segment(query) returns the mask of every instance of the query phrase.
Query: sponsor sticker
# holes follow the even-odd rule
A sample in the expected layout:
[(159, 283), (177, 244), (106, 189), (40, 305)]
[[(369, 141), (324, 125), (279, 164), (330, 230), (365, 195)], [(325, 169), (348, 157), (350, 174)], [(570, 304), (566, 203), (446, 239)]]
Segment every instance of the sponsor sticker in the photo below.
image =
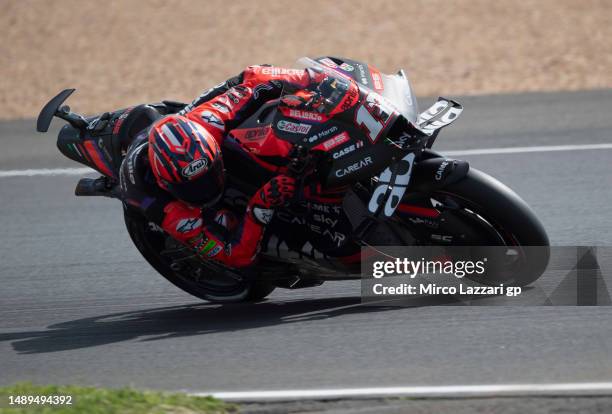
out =
[(357, 149), (363, 147), (363, 141), (357, 141), (357, 142), (339, 150), (339, 151), (333, 153), (332, 158), (334, 159), (338, 159), (347, 155), (351, 153)]
[(152, 222), (148, 222), (149, 231), (163, 233), (165, 232), (163, 228), (156, 223)]
[(282, 131), (290, 133), (303, 134), (307, 134), (310, 130), (312, 126), (308, 124), (298, 123), (282, 120), (277, 123), (277, 128)]
[(131, 112), (134, 108), (135, 107), (129, 107), (119, 116), (115, 122), (115, 124), (113, 127), (112, 134), (114, 135), (118, 134), (120, 128), (127, 117)]
[(337, 135), (324, 142), (316, 147), (315, 149), (322, 149), (328, 151), (344, 143), (349, 142), (350, 138), (347, 132), (345, 131)]
[(204, 158), (200, 158), (193, 161), (182, 169), (182, 175), (187, 178), (191, 178), (196, 176), (202, 173), (206, 169), (208, 165), (208, 161)]
[(177, 231), (181, 233), (187, 233), (192, 231), (202, 226), (203, 220), (200, 218), (187, 218), (181, 220), (177, 223), (176, 230)]
[(203, 237), (200, 233), (198, 236), (191, 239), (188, 239), (188, 241), (193, 247), (196, 251), (198, 251), (208, 242), (208, 238)]
[(345, 111), (352, 107), (356, 101), (358, 96), (358, 90), (352, 84), (348, 91), (346, 96), (341, 105), (342, 112), (343, 111)]
[(378, 92), (384, 91), (384, 87), (382, 77), (380, 73), (376, 69), (370, 68), (371, 76), (373, 81), (374, 87)]
[(219, 112), (224, 113), (229, 113), (230, 109), (229, 107), (219, 102), (215, 102), (210, 105), (219, 111)]
[(265, 224), (269, 224), (274, 214), (274, 210), (270, 209), (265, 209), (258, 207), (254, 207), (253, 210), (253, 214), (257, 220), (261, 223)]
[(272, 90), (273, 88), (272, 86), (266, 83), (261, 83), (263, 84), (259, 84), (253, 88), (253, 98), (257, 100), (262, 92)]
[(357, 66), (359, 74), (358, 73), (359, 80), (363, 85), (368, 86), (369, 84), (368, 80), (367, 71), (363, 65), (361, 64), (357, 64)]
[(311, 121), (320, 122), (324, 120), (324, 117), (320, 114), (316, 112), (307, 111), (295, 109), (289, 109), (288, 114), (289, 117), (305, 120)]
[(262, 67), (261, 69), (261, 73), (267, 75), (299, 75), (304, 73), (304, 71), (300, 69), (295, 69), (275, 67), (271, 67), (267, 66), (269, 67)]
[(213, 249), (216, 245), (216, 243), (214, 240), (210, 240), (200, 249), (199, 253), (202, 255), (203, 255), (207, 253)]
[(313, 143), (330, 135), (338, 130), (338, 126), (333, 126), (312, 136), (303, 139), (304, 142)]
[(334, 61), (329, 58), (324, 58), (320, 60), (320, 64), (321, 63), (329, 67), (334, 69), (338, 68), (338, 66)]
[(335, 171), (335, 176), (340, 178), (358, 171), (367, 166), (373, 164), (372, 157), (368, 156), (344, 168), (339, 169)]
[(340, 68), (345, 71), (350, 72), (354, 71), (354, 67), (351, 65), (345, 62), (340, 65)]
[(223, 131), (224, 129), (224, 124), (222, 120), (210, 111), (207, 110), (202, 112), (201, 117), (203, 121), (212, 126)]
[(223, 248), (219, 245), (217, 245), (208, 252), (206, 256), (210, 258), (216, 256), (222, 249)]
[(266, 136), (269, 130), (269, 126), (265, 126), (267, 127), (252, 128), (245, 130), (244, 137), (245, 140), (256, 141)]
[(250, 92), (250, 88), (240, 85), (236, 85), (227, 91), (225, 96), (229, 98), (233, 103), (237, 104)]
[(446, 160), (444, 160), (439, 166), (435, 174), (435, 177), (434, 177), (436, 181), (441, 181), (444, 176), (444, 175), (446, 168), (450, 163), (450, 161)]

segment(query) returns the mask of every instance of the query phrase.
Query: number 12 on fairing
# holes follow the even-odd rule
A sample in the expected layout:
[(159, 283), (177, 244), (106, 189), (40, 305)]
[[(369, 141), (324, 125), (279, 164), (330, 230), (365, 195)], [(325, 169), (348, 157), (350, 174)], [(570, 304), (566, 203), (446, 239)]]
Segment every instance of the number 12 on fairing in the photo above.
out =
[(383, 104), (383, 100), (375, 93), (371, 93), (366, 97), (366, 101), (364, 104), (360, 105), (356, 113), (356, 124), (363, 129), (370, 140), (374, 143), (377, 139), (384, 128), (388, 123), (394, 111), (390, 108)]

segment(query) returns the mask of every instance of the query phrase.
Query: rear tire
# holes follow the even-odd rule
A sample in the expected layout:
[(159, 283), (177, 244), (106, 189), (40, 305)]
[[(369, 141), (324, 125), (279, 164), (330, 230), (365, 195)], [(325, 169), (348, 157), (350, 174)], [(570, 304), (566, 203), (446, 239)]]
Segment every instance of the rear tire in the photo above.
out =
[[(176, 267), (175, 271), (171, 266), (173, 262), (160, 254), (172, 240), (167, 234), (158, 229), (153, 230), (146, 219), (141, 215), (128, 207), (124, 206), (124, 219), (129, 234), (134, 244), (145, 259), (156, 271), (173, 284), (182, 290), (198, 298), (212, 302), (221, 303), (254, 302), (263, 300), (275, 289), (274, 285), (260, 281), (235, 280), (228, 277), (224, 278), (217, 278), (224, 283), (213, 285), (210, 281), (210, 271), (206, 268), (207, 273), (203, 277), (199, 277), (201, 270), (195, 275), (192, 267), (190, 272)], [(202, 264), (200, 269), (205, 269), (202, 263), (195, 259), (190, 259), (195, 265)]]

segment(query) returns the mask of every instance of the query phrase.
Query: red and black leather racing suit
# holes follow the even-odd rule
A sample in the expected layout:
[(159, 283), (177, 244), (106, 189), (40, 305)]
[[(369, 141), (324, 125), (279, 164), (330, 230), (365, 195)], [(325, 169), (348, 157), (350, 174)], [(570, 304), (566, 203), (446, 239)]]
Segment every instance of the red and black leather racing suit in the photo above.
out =
[[(147, 157), (147, 135), (147, 129), (135, 137), (129, 148), (120, 169), (120, 179), (122, 195), (125, 202), (143, 212), (148, 219), (157, 224), (170, 235), (191, 248), (204, 259), (212, 259), (234, 268), (249, 266), (256, 259), (265, 226), (272, 217), (274, 208), (285, 201), (284, 194), (291, 193), (293, 183), (284, 176), (277, 177), (266, 184), (251, 198), (245, 215), (240, 222), (229, 212), (219, 208), (202, 210), (177, 200), (156, 185)], [(179, 113), (200, 124), (221, 144), (229, 131), (251, 115), (263, 104), (280, 96), (284, 85), (297, 89), (302, 89), (321, 81), (324, 76), (309, 70), (289, 69), (267, 66), (251, 66), (237, 76), (205, 92)]]

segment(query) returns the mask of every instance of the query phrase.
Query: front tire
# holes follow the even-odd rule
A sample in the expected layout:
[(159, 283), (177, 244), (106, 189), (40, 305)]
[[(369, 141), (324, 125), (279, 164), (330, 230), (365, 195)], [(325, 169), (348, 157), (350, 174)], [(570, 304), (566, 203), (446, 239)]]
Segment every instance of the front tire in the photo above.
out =
[[(442, 193), (459, 198), (476, 210), (477, 213), (483, 217), (498, 231), (506, 246), (522, 247), (523, 261), (522, 270), (515, 269), (515, 280), (486, 280), (485, 283), (496, 284), (500, 282), (516, 286), (526, 286), (538, 279), (545, 270), (549, 261), (550, 253), (548, 236), (541, 222), (527, 203), (508, 187), (494, 178), (472, 167), (465, 178), (445, 188)], [(539, 246), (534, 248), (530, 246)]]
[[(544, 227), (531, 208), (512, 190), (494, 178), (476, 169), (470, 168), (464, 178), (441, 189), (430, 192), (423, 192), (416, 196), (428, 204), (432, 198), (442, 204), (442, 213), (438, 219), (439, 227), (421, 234), (422, 238), (416, 244), (426, 244), (453, 246), (508, 246), (507, 251), (519, 254), (503, 276), (501, 272), (486, 278), (478, 277), (477, 282), (489, 285), (497, 285), (501, 283), (512, 286), (526, 286), (538, 279), (547, 267), (550, 255), (549, 240)], [(436, 241), (431, 239), (432, 233), (448, 236), (446, 241)], [(476, 257), (484, 251), (491, 252), (491, 250), (474, 248), (472, 257)], [(426, 240), (423, 235), (430, 238)]]

